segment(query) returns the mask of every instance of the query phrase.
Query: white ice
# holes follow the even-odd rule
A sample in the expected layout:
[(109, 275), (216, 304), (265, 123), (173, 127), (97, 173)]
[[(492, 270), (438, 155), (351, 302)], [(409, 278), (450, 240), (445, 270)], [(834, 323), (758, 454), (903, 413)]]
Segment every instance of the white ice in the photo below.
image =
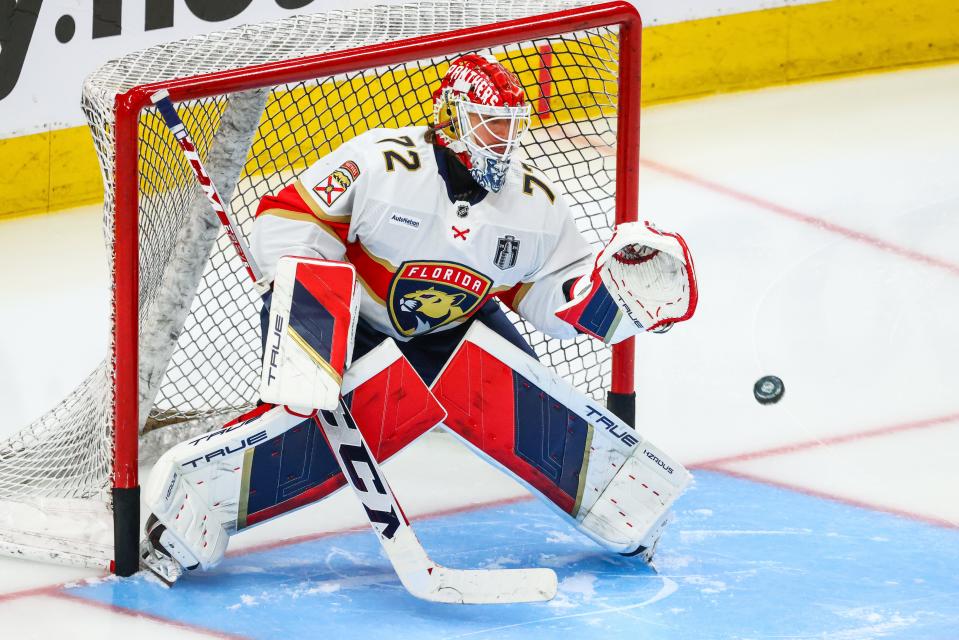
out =
[[(684, 234), (695, 257), (702, 299), (695, 319), (667, 334), (640, 337), (637, 361), (638, 429), (679, 460), (959, 527), (959, 394), (959, 345), (953, 325), (959, 314), (959, 135), (959, 64), (883, 73), (734, 94), (648, 108), (643, 113), (641, 216)], [(106, 275), (98, 206), (0, 223), (0, 266), (4, 312), (0, 317), (0, 436), (36, 417), (74, 387), (105, 354), (107, 327)], [(172, 631), (168, 623), (97, 608), (43, 592), (31, 596), (23, 592), (99, 573), (0, 559), (0, 617), (6, 630), (43, 638), (82, 627), (88, 634), (163, 637)], [(472, 457), (447, 436), (431, 435), (387, 465), (391, 481), (411, 516), (460, 505), (522, 495), (524, 490)], [(236, 538), (235, 550), (324, 529), (365, 525), (352, 496), (342, 492), (329, 501)], [(768, 372), (784, 379), (787, 393), (779, 404), (761, 407), (752, 397), (752, 382)]]

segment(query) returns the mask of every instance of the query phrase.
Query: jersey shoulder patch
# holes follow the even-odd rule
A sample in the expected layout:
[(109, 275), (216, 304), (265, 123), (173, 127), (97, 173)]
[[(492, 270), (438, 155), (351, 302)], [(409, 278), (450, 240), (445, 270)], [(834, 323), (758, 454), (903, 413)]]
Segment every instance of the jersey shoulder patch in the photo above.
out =
[(367, 181), (371, 166), (366, 133), (345, 142), (310, 166), (301, 176), (297, 188), (301, 196), (309, 202), (315, 202), (318, 206), (312, 207), (317, 217), (323, 219), (329, 216), (336, 218), (349, 216), (351, 196), (359, 181)]
[(347, 159), (323, 177), (315, 184), (311, 186), (312, 195), (328, 208), (333, 207), (336, 203), (352, 186), (362, 173), (359, 163), (351, 159)]

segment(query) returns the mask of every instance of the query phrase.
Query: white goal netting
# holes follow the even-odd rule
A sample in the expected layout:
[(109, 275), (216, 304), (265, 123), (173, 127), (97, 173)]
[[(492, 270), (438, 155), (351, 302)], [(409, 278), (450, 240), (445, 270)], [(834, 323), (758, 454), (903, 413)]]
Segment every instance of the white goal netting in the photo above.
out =
[[(193, 175), (157, 112), (146, 108), (139, 121), (139, 391), (141, 433), (168, 444), (182, 437), (183, 428), (207, 429), (247, 409), (256, 402), (260, 354), (258, 302), (227, 239), (205, 203)], [(369, 128), (426, 124), (431, 114), (431, 91), (454, 56), (398, 63), (180, 103), (176, 106), (219, 188), (246, 233), (260, 197), (277, 191), (322, 155)], [(413, 4), (328, 12), (238, 28), (154, 47), (110, 62), (87, 79), (82, 104), (93, 135), (104, 178), (104, 235), (113, 269), (114, 192), (114, 97), (137, 85), (337, 51), (530, 16), (590, 4), (557, 0), (422, 0)], [(110, 494), (113, 453), (114, 359), (109, 357), (72, 395), (38, 420), (0, 443), (0, 552), (104, 567), (111, 559)], [(596, 245), (609, 238), (614, 217), (618, 40), (616, 27), (602, 27), (486, 49), (521, 77), (536, 116), (523, 148), (524, 156), (564, 190), (582, 232)], [(610, 353), (587, 337), (561, 342), (549, 339), (516, 319), (542, 359), (595, 399), (602, 400), (610, 383)]]

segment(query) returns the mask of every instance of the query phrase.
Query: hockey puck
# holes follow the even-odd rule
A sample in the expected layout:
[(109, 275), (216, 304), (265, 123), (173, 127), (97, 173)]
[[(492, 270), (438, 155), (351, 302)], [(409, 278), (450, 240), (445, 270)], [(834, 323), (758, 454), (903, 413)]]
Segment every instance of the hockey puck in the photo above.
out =
[(770, 404), (778, 402), (784, 394), (784, 383), (779, 377), (771, 375), (767, 375), (756, 381), (753, 391), (755, 399), (761, 404)]

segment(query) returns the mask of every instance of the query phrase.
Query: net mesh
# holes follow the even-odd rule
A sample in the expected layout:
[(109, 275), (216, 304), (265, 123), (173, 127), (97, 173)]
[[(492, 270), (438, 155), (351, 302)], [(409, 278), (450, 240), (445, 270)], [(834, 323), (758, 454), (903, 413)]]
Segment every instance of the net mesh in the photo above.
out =
[[(210, 428), (256, 403), (260, 353), (258, 303), (230, 243), (203, 201), (193, 174), (156, 110), (141, 113), (139, 140), (139, 285), (141, 426), (145, 432), (176, 424)], [(177, 104), (177, 109), (243, 232), (248, 234), (259, 198), (276, 192), (323, 155), (367, 129), (426, 124), (432, 115), (431, 91), (455, 56), (410, 62)], [(555, 0), (516, 0), (479, 3), (449, 0), (301, 16), (163, 45), (110, 62), (86, 80), (83, 104), (99, 155), (105, 185), (104, 234), (113, 261), (115, 143), (112, 136), (114, 96), (140, 84), (316, 54), (544, 13), (590, 3)], [(618, 45), (615, 26), (485, 49), (518, 75), (533, 106), (534, 119), (520, 152), (563, 191), (586, 238), (598, 246), (610, 238), (614, 217)], [(0, 445), (0, 501), (41, 504), (44, 500), (65, 498), (101, 502), (108, 510), (112, 451), (113, 362), (108, 358), (75, 392), (47, 414)], [(610, 351), (586, 336), (562, 342), (549, 338), (512, 316), (543, 361), (595, 399), (602, 400), (610, 383)], [(10, 534), (11, 524), (0, 521), (0, 551), (24, 544)], [(79, 562), (71, 552), (52, 559)]]

